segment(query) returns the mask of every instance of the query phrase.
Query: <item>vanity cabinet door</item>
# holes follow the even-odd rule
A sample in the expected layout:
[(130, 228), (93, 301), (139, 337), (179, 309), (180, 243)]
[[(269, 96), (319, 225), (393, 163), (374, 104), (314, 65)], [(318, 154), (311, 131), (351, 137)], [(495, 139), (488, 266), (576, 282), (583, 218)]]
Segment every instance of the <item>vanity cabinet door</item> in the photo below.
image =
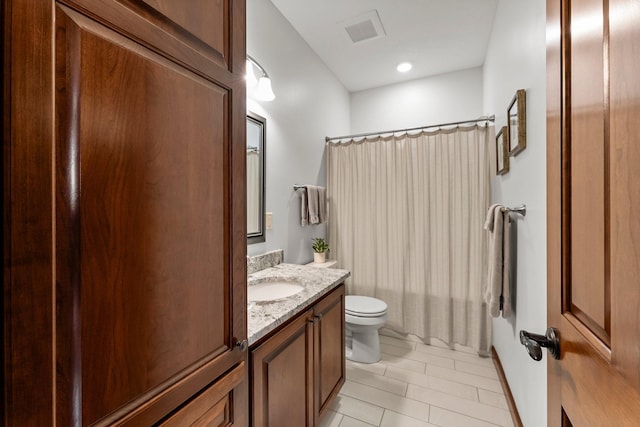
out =
[(314, 306), (314, 410), (315, 424), (319, 425), (319, 418), (326, 410), (333, 399), (337, 394), (345, 381), (345, 348), (344, 341), (345, 291), (344, 284), (340, 286)]
[(342, 284), (286, 326), (251, 351), (252, 405), (251, 426), (256, 427), (305, 426), (310, 427), (319, 425), (321, 416), (338, 393), (345, 380), (344, 317), (344, 304), (345, 290)]
[(313, 396), (313, 334), (312, 311), (310, 310), (300, 316), (251, 352), (252, 376), (253, 381), (252, 426), (256, 427), (303, 426), (312, 426), (314, 421)]

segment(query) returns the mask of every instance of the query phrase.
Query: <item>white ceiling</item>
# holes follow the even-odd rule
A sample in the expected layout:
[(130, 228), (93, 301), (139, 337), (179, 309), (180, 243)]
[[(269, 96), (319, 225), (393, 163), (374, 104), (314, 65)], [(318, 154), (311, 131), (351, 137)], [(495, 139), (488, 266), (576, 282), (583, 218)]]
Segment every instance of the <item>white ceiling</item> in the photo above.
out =
[[(361, 90), (443, 73), (476, 67), (483, 64), (498, 0), (270, 0), (351, 93)], [(345, 22), (376, 9), (387, 36), (358, 42), (354, 44), (345, 30)], [(413, 69), (407, 73), (396, 72), (397, 63), (408, 61), (413, 64)]]

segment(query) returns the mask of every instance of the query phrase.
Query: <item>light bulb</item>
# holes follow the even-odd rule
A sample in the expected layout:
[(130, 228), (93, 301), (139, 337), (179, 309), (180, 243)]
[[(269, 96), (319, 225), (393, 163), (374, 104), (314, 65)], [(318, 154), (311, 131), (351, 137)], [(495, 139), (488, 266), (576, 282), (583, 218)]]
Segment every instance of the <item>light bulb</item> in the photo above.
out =
[(256, 87), (258, 82), (254, 73), (253, 65), (248, 59), (246, 62), (246, 76), (245, 74), (247, 85), (247, 90), (249, 91)]
[(254, 97), (259, 100), (264, 101), (271, 101), (275, 99), (275, 93), (274, 95), (271, 85), (271, 81), (269, 77), (264, 76), (259, 79), (257, 87), (254, 93)]
[(408, 62), (401, 62), (397, 67), (397, 71), (402, 72), (407, 72), (412, 69), (412, 64)]

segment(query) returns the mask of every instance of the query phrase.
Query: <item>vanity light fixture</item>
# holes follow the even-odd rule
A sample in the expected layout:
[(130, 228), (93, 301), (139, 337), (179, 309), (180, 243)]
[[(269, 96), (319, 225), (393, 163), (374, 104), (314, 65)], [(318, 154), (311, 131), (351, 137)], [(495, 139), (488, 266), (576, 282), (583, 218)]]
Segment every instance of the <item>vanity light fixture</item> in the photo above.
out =
[(412, 64), (409, 62), (403, 62), (399, 64), (398, 63), (397, 70), (399, 72), (407, 72), (411, 70), (412, 68)]
[[(247, 94), (260, 101), (271, 101), (275, 99), (275, 95), (272, 89), (270, 77), (264, 68), (257, 62), (251, 56), (247, 55), (246, 68)], [(254, 72), (254, 66), (261, 74), (257, 81)]]

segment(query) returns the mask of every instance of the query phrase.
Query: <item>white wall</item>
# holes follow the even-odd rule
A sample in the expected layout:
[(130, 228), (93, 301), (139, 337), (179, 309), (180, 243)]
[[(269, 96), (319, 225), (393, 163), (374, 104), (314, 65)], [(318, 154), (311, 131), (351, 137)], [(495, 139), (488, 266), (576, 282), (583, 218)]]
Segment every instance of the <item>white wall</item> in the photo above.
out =
[(517, 89), (523, 88), (527, 90), (527, 148), (515, 157), (510, 157), (510, 172), (500, 177), (493, 176), (492, 185), (493, 200), (509, 206), (516, 206), (524, 202), (527, 206), (526, 217), (517, 221), (517, 254), (516, 311), (514, 317), (507, 319), (494, 319), (493, 324), (493, 343), (499, 356), (521, 417), (525, 427), (537, 427), (546, 425), (546, 351), (542, 362), (536, 362), (529, 358), (524, 348), (519, 342), (518, 334), (521, 329), (543, 334), (546, 329), (546, 114), (545, 0), (500, 0), (494, 21), (494, 27), (484, 65), (484, 110), (496, 113), (496, 129), (506, 125), (506, 110)]
[(267, 118), (266, 167), (266, 212), (273, 212), (273, 229), (266, 231), (266, 242), (247, 246), (249, 255), (255, 255), (276, 249), (284, 249), (286, 262), (305, 263), (313, 259), (311, 244), (312, 237), (325, 237), (327, 228), (323, 225), (300, 227), (300, 198), (293, 190), (293, 183), (326, 185), (324, 146), (324, 136), (349, 133), (349, 95), (347, 91), (269, 0), (247, 0), (247, 52), (265, 68), (271, 77), (276, 99), (271, 102), (248, 101), (247, 109)]
[(362, 133), (415, 127), (477, 118), (483, 115), (482, 94), (482, 68), (480, 67), (430, 77), (357, 92), (351, 94), (351, 133)]

